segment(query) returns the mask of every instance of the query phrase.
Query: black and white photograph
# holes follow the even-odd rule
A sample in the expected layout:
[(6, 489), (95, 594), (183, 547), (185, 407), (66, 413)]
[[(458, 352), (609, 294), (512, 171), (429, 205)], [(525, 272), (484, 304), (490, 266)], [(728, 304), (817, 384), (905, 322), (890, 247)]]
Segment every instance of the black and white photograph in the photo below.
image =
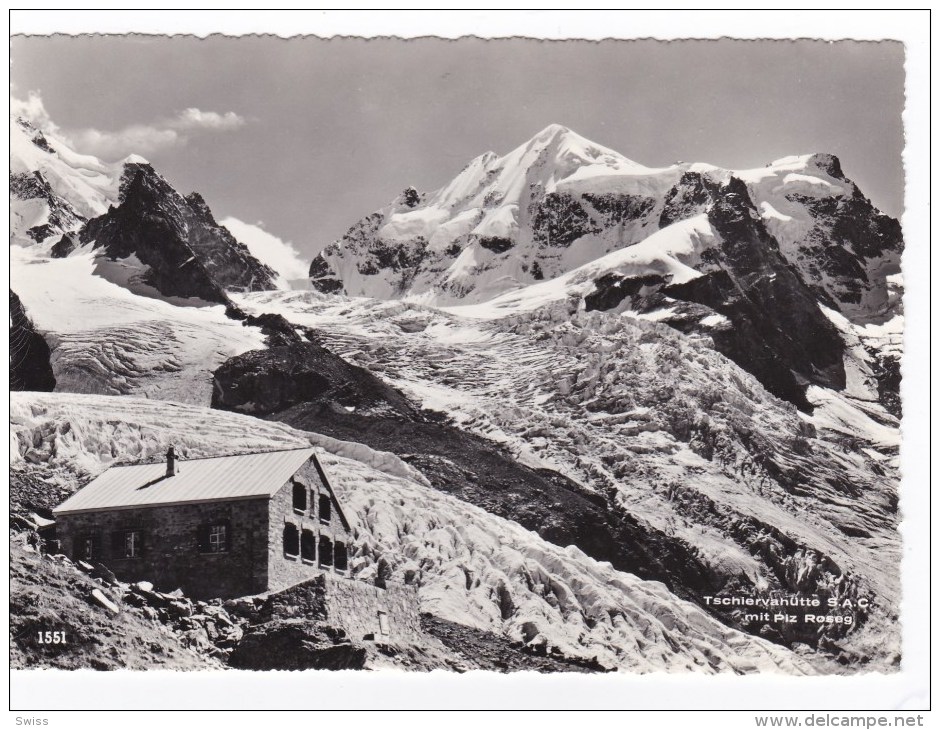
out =
[(923, 592), (902, 581), (902, 557), (927, 545), (910, 541), (906, 518), (926, 519), (929, 479), (902, 467), (902, 454), (926, 437), (927, 376), (908, 382), (906, 319), (926, 320), (905, 295), (911, 270), (925, 267), (926, 231), (910, 229), (911, 172), (905, 158), (910, 49), (896, 37), (633, 38), (626, 17), (622, 29), (598, 40), (333, 34), (218, 34), (13, 32), (10, 41), (10, 667), (19, 677), (157, 674), (259, 678), (421, 674), (454, 678), (576, 675), (583, 684), (641, 677), (900, 678), (909, 664), (906, 616)]

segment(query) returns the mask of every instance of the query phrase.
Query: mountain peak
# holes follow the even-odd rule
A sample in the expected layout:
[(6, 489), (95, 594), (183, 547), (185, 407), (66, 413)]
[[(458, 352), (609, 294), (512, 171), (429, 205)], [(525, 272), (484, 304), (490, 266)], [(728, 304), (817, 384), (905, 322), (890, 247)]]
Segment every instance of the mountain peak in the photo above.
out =
[(522, 146), (526, 148), (537, 148), (555, 146), (562, 148), (572, 148), (580, 150), (587, 149), (608, 150), (577, 133), (569, 128), (553, 122), (544, 128)]
[(528, 152), (542, 152), (547, 151), (555, 156), (563, 169), (562, 176), (566, 177), (574, 172), (578, 167), (596, 165), (610, 166), (625, 165), (633, 169), (645, 168), (612, 149), (597, 143), (558, 123), (551, 123), (529, 140), (507, 156), (508, 160), (516, 154), (524, 155)]
[(571, 129), (557, 123), (551, 123), (539, 132), (536, 136), (536, 138), (549, 138), (572, 133)]
[(827, 173), (834, 178), (844, 180), (845, 178), (844, 173), (842, 172), (840, 160), (836, 155), (828, 153), (815, 153), (809, 158), (809, 162), (814, 165), (819, 169)]
[(137, 154), (131, 154), (126, 157), (121, 161), (121, 165), (135, 164), (140, 165), (150, 165), (149, 161), (143, 157)]
[(765, 167), (775, 169), (787, 169), (814, 168), (826, 173), (835, 178), (845, 180), (839, 159), (835, 154), (820, 152), (818, 153), (789, 156), (774, 160)]

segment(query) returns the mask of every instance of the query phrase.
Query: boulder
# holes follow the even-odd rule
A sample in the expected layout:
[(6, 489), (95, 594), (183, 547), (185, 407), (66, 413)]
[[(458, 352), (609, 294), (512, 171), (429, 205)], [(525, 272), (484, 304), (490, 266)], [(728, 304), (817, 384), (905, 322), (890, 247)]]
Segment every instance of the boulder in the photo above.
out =
[(120, 611), (119, 607), (99, 589), (92, 589), (91, 596), (92, 600), (103, 607), (111, 613), (117, 615)]
[(229, 657), (229, 665), (242, 669), (267, 670), (292, 670), (315, 669), (339, 670), (364, 668), (367, 656), (366, 648), (346, 640), (333, 628), (314, 621), (299, 620), (272, 622), (255, 627), (240, 640)]
[(96, 578), (110, 585), (115, 586), (119, 583), (114, 573), (106, 566), (100, 563), (95, 563), (91, 575)]

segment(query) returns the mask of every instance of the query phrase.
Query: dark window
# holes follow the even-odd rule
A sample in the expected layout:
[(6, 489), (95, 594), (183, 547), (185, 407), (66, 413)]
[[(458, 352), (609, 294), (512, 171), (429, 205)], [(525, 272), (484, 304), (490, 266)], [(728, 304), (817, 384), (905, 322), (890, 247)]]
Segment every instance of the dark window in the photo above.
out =
[(306, 512), (307, 506), (307, 491), (305, 486), (298, 482), (293, 482), (293, 509), (301, 513)]
[(329, 523), (331, 517), (331, 501), (329, 495), (321, 494), (319, 498), (319, 518), (321, 522)]
[(199, 551), (203, 553), (224, 553), (229, 551), (231, 547), (231, 531), (230, 524), (226, 521), (202, 525), (198, 529), (198, 535)]
[(143, 554), (144, 542), (144, 535), (142, 530), (123, 530), (112, 533), (112, 558), (138, 558)]
[(283, 537), (283, 543), (285, 555), (296, 557), (299, 553), (300, 547), (300, 539), (297, 527), (291, 523), (287, 523), (284, 528)]
[(313, 532), (309, 530), (303, 530), (301, 537), (301, 556), (303, 560), (315, 562), (316, 558), (315, 552), (316, 550), (316, 538)]
[(334, 548), (334, 565), (337, 570), (347, 570), (348, 560), (347, 549), (345, 544), (341, 542), (336, 542)]
[(333, 563), (333, 545), (330, 539), (325, 536), (321, 536), (319, 540), (319, 566), (331, 566)]
[(100, 558), (100, 547), (97, 535), (86, 534), (78, 537), (75, 542), (75, 558), (82, 560), (91, 560)]

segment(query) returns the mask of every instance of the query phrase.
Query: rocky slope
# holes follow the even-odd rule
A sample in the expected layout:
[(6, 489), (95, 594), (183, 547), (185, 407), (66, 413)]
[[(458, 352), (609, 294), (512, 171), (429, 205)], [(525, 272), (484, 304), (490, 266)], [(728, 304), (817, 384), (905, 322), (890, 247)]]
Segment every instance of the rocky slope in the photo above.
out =
[(138, 161), (143, 158), (132, 157), (111, 165), (91, 156), (78, 154), (54, 134), (46, 134), (22, 118), (10, 117), (11, 157), (10, 161), (11, 241), (21, 245), (48, 244), (63, 234), (74, 233), (89, 219), (104, 213), (117, 201), (119, 180), (125, 163)]
[[(119, 593), (114, 586), (89, 574), (64, 557), (41, 554), (25, 540), (26, 532), (11, 534), (10, 555), (10, 666), (15, 669), (25, 669), (166, 670), (218, 670), (224, 666), (219, 659), (189, 645), (181, 635), (140, 608), (123, 605)], [(64, 642), (42, 641), (46, 632), (64, 633)]]
[(50, 349), (44, 338), (35, 328), (24, 309), (18, 296), (11, 290), (9, 296), (10, 320), (10, 390), (52, 391), (57, 383), (50, 364)]

